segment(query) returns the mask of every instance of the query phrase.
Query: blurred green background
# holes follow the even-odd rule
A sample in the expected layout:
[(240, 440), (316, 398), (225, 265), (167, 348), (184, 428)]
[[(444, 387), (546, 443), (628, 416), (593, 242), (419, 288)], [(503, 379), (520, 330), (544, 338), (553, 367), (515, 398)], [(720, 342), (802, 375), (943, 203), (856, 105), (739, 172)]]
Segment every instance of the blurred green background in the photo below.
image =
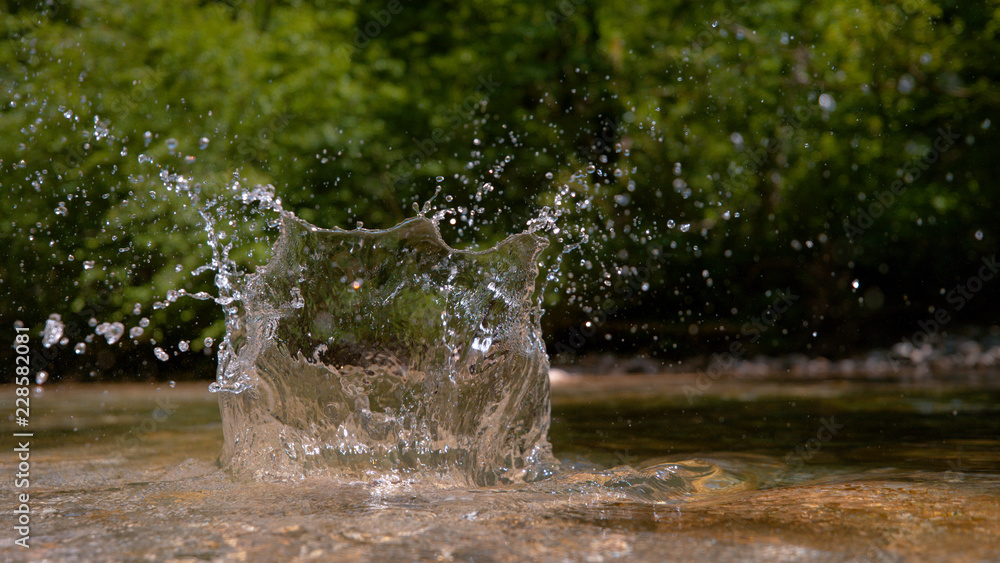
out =
[[(544, 205), (564, 212), (545, 270), (554, 266), (560, 247), (587, 239), (578, 250), (565, 255), (556, 280), (546, 286), (543, 324), (550, 353), (562, 362), (595, 351), (670, 360), (744, 345), (747, 353), (791, 353), (840, 357), (913, 335), (938, 309), (950, 312), (941, 332), (994, 324), (1000, 301), (988, 278), (959, 308), (948, 292), (974, 278), (997, 249), (1000, 158), (1000, 1), (741, 0), (708, 2), (587, 0), (446, 2), (356, 1), (56, 0), (0, 3), (0, 204), (5, 251), (0, 259), (0, 327), (19, 321), (40, 330), (49, 314), (61, 313), (71, 344), (46, 352), (45, 366), (56, 378), (213, 377), (212, 356), (201, 353), (205, 336), (222, 337), (222, 317), (217, 304), (187, 299), (175, 307), (152, 309), (172, 289), (214, 291), (211, 273), (191, 274), (206, 258), (201, 216), (165, 191), (160, 173), (179, 173), (197, 182), (207, 202), (238, 177), (243, 185), (272, 183), (286, 208), (322, 227), (391, 227), (442, 189), (435, 203), (478, 216), (441, 227), (454, 247), (482, 247), (520, 230)], [(72, 344), (93, 332), (89, 318), (135, 325), (143, 315), (151, 320), (142, 337), (73, 354)], [(242, 238), (232, 254), (247, 268), (266, 259), (270, 237)], [(173, 350), (187, 339), (194, 350), (165, 363), (154, 360), (150, 339)], [(264, 226), (228, 210), (234, 229), (264, 231)]]

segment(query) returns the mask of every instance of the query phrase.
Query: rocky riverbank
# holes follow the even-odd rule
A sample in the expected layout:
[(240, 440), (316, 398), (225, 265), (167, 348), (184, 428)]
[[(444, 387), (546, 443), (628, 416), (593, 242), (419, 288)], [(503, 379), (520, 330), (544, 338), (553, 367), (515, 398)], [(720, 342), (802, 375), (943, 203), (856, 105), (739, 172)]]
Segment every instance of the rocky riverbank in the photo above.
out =
[(839, 358), (830, 358), (799, 353), (774, 356), (753, 355), (743, 352), (742, 346), (735, 345), (719, 353), (697, 356), (679, 361), (662, 361), (646, 357), (586, 356), (571, 364), (555, 364), (552, 371), (553, 379), (579, 374), (640, 374), (705, 373), (710, 376), (723, 376), (750, 379), (919, 379), (948, 378), (976, 373), (1000, 370), (1000, 326), (969, 327), (948, 335), (918, 334), (900, 341), (888, 348), (877, 348)]

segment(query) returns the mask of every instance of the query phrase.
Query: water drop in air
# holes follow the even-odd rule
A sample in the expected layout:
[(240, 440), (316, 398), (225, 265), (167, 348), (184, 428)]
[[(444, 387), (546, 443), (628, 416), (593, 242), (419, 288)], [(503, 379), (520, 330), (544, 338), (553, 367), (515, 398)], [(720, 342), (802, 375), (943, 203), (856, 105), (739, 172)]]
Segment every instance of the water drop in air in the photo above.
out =
[(95, 333), (98, 335), (104, 336), (108, 344), (114, 344), (119, 341), (125, 332), (124, 324), (117, 322), (109, 323), (105, 322), (98, 325), (95, 329)]
[(43, 347), (49, 348), (57, 343), (59, 343), (63, 336), (65, 327), (64, 323), (61, 320), (61, 315), (57, 314), (52, 314), (46, 321), (42, 342)]

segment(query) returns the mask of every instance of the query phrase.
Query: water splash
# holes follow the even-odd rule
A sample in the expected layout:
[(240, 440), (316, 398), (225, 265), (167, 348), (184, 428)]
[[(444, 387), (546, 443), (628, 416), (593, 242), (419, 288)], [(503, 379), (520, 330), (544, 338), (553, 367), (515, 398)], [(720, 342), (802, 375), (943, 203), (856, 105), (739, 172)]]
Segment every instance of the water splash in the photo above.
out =
[(57, 313), (51, 315), (46, 321), (45, 327), (43, 333), (42, 343), (45, 348), (49, 348), (60, 342), (63, 337), (65, 326), (61, 319), (61, 315)]
[[(681, 463), (656, 469), (559, 467), (548, 442), (549, 414), (548, 364), (539, 324), (546, 286), (561, 286), (563, 258), (598, 238), (614, 237), (612, 229), (597, 236), (598, 222), (586, 227), (563, 216), (589, 214), (599, 186), (588, 184), (594, 167), (582, 168), (536, 206), (523, 232), (481, 252), (452, 250), (442, 239), (438, 224), (471, 234), (492, 220), (484, 204), (510, 157), (493, 162), (468, 202), (460, 203), (447, 193), (414, 208), (418, 216), (387, 230), (324, 230), (309, 224), (286, 211), (271, 185), (246, 186), (237, 173), (228, 184), (205, 184), (146, 153), (137, 156), (145, 171), (129, 178), (130, 184), (148, 187), (151, 202), (179, 198), (184, 212), (199, 215), (205, 238), (201, 266), (176, 264), (175, 273), (187, 272), (189, 287), (201, 273), (214, 272), (215, 294), (173, 286), (151, 306), (153, 312), (193, 299), (214, 301), (225, 312), (226, 334), (219, 346), (217, 380), (210, 388), (218, 393), (225, 435), (222, 463), (237, 477), (284, 480), (320, 474), (350, 480), (415, 480), (480, 485), (545, 481), (560, 490), (574, 490), (576, 482), (592, 484), (607, 492), (656, 501), (679, 494), (700, 475), (715, 472), (713, 464), (692, 469)], [(87, 323), (94, 331), (73, 349), (81, 355), (101, 336), (110, 345), (147, 338), (156, 359), (165, 362), (191, 349), (187, 338), (172, 347), (156, 341), (148, 317), (127, 324), (93, 317)], [(237, 259), (251, 245), (267, 241), (281, 227), (268, 264), (252, 275)], [(537, 291), (538, 257), (551, 238), (556, 250)], [(68, 345), (58, 316), (47, 323), (44, 342)], [(169, 153), (179, 154), (183, 142), (171, 137), (163, 141)], [(599, 278), (609, 287), (607, 268), (594, 257)], [(109, 271), (94, 260), (83, 260), (83, 270)], [(151, 305), (137, 302), (131, 310), (138, 318)], [(94, 134), (111, 144), (118, 141), (102, 129)], [(215, 345), (211, 338), (203, 339), (206, 352)], [(207, 138), (200, 138), (198, 148), (207, 150)], [(118, 255), (135, 249), (127, 242)], [(142, 136), (148, 149), (154, 136)], [(455, 176), (467, 186), (472, 179)], [(442, 193), (440, 176), (435, 196)]]
[(225, 435), (222, 463), (237, 475), (258, 478), (293, 478), (316, 474), (362, 479), (377, 477), (403, 478), (416, 472), (454, 482), (480, 484), (530, 481), (550, 474), (554, 463), (546, 437), (549, 424), (548, 364), (539, 326), (539, 310), (532, 299), (537, 268), (535, 260), (547, 241), (532, 231), (509, 237), (492, 249), (479, 252), (454, 250), (444, 243), (433, 220), (420, 216), (387, 230), (326, 231), (282, 211), (281, 233), (267, 265), (238, 284), (226, 278), (219, 290), (235, 296), (227, 308), (227, 337), (220, 353), (217, 383)]

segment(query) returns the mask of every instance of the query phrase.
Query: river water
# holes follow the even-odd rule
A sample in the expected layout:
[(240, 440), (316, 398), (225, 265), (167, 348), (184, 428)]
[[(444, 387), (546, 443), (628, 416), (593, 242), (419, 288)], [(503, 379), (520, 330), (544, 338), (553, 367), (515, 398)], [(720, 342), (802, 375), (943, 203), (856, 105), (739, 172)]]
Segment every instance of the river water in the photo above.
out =
[[(220, 466), (223, 432), (218, 399), (204, 384), (49, 385), (32, 397), (30, 551), (14, 545), (12, 534), (3, 534), (0, 555), (5, 560), (90, 561), (261, 561), (265, 560), (504, 561), (716, 560), (721, 561), (994, 561), (1000, 551), (1000, 398), (995, 374), (955, 373), (945, 381), (863, 383), (854, 381), (752, 382), (721, 378), (697, 398), (683, 393), (695, 375), (573, 376), (553, 383), (550, 441), (561, 468), (553, 477), (525, 484), (457, 485), (402, 476), (350, 481), (316, 477), (277, 482), (238, 480)], [(0, 481), (8, 517), (15, 494), (12, 478)], [(17, 472), (11, 456), (4, 456), (0, 468), (6, 476)], [(648, 479), (643, 467), (656, 467), (659, 479)], [(17, 431), (11, 421), (4, 421), (4, 433)]]

